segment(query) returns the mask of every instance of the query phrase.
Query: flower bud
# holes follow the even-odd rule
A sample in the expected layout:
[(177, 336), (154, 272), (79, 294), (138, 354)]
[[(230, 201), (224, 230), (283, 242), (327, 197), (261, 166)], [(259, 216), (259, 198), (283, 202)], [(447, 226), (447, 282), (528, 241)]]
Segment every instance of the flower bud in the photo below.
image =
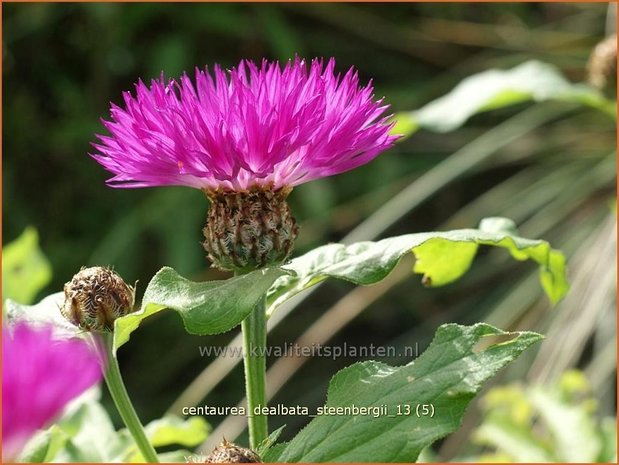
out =
[(214, 449), (206, 458), (205, 463), (262, 463), (261, 459), (255, 452), (250, 449), (244, 448), (228, 441), (224, 438), (223, 442)]
[(203, 245), (215, 267), (224, 270), (246, 272), (267, 266), (279, 265), (289, 257), (298, 233), (298, 228), (286, 200), (291, 188), (282, 188), (278, 190), (260, 187), (255, 187), (247, 191), (237, 192), (204, 190), (211, 202), (206, 227), (202, 230), (206, 239)]
[(87, 268), (83, 267), (64, 287), (65, 300), (61, 312), (66, 319), (77, 326), (87, 331), (113, 331), (115, 320), (133, 311), (135, 296), (135, 288), (126, 284), (120, 276), (110, 269), (102, 267), (93, 267)]
[(613, 34), (597, 44), (590, 55), (587, 65), (588, 79), (589, 83), (600, 89), (607, 89), (612, 93), (616, 84), (617, 45), (617, 35)]

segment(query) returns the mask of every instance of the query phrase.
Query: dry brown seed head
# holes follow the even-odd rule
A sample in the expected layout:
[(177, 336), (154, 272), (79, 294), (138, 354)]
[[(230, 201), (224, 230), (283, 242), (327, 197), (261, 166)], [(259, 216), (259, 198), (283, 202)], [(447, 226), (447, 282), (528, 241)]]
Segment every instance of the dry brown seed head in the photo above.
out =
[(205, 463), (262, 463), (261, 459), (255, 452), (250, 449), (244, 448), (228, 441), (224, 438), (222, 443), (216, 447), (206, 458)]

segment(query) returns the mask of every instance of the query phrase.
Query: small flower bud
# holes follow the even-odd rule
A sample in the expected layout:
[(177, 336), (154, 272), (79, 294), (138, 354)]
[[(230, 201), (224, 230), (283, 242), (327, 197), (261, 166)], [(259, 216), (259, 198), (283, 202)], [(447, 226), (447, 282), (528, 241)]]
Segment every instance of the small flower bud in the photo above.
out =
[(260, 457), (253, 451), (249, 449), (241, 447), (228, 441), (224, 438), (223, 442), (214, 449), (206, 458), (205, 463), (262, 463)]
[(298, 228), (286, 200), (291, 188), (275, 190), (256, 187), (247, 191), (238, 192), (222, 191), (205, 191), (212, 204), (208, 215), (207, 224), (203, 231), (206, 240), (203, 245), (215, 267), (222, 270), (249, 271), (271, 265), (279, 265), (289, 257), (298, 233)]
[(65, 300), (61, 312), (66, 319), (77, 326), (87, 331), (113, 331), (114, 321), (118, 318), (132, 312), (135, 298), (135, 288), (126, 284), (120, 276), (110, 269), (102, 267), (93, 267), (87, 268), (83, 267), (64, 287)]

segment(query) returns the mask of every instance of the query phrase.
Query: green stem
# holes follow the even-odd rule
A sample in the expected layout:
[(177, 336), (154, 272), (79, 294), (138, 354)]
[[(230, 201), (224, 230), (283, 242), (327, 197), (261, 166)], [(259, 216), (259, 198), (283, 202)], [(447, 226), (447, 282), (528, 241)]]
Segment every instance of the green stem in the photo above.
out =
[(250, 314), (241, 324), (243, 339), (243, 346), (246, 392), (248, 407), (248, 425), (251, 449), (255, 450), (268, 436), (268, 423), (267, 416), (259, 414), (255, 415), (253, 409), (266, 406), (266, 334), (266, 300), (264, 296)]
[(159, 460), (153, 447), (146, 436), (144, 429), (131, 402), (123, 382), (117, 360), (113, 353), (113, 333), (104, 333), (101, 335), (105, 351), (107, 367), (105, 371), (105, 380), (113, 400), (118, 410), (123, 421), (136, 443), (146, 462), (151, 463), (159, 463)]

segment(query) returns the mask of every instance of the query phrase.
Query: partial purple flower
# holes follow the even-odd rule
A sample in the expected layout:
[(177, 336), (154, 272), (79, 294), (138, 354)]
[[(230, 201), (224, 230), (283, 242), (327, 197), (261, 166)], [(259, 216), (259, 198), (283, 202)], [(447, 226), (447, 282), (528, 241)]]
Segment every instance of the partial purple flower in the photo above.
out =
[(100, 359), (95, 351), (82, 339), (58, 340), (53, 337), (51, 328), (32, 328), (20, 321), (11, 330), (4, 326), (2, 332), (2, 435), (3, 459), (8, 460), (15, 460), (23, 447), (36, 431), (46, 426), (60, 414), (67, 403), (102, 379), (102, 369)]
[(111, 136), (98, 135), (100, 142), (94, 145), (98, 152), (92, 156), (114, 175), (108, 182), (113, 187), (137, 187), (171, 185), (184, 185), (211, 191), (244, 191), (257, 186), (276, 190), (347, 171), (366, 163), (391, 146), (397, 137), (388, 134), (391, 127), (384, 114), (387, 107), (381, 100), (375, 101), (371, 84), (361, 87), (357, 73), (352, 67), (343, 77), (335, 73), (335, 59), (330, 59), (326, 64), (320, 59), (314, 59), (308, 67), (305, 61), (298, 58), (282, 67), (279, 63), (265, 61), (259, 66), (248, 60), (241, 61), (237, 67), (225, 72), (217, 64), (212, 73), (196, 69), (194, 82), (185, 74), (179, 81), (160, 79), (151, 81), (150, 88), (140, 80), (136, 87), (136, 96), (124, 92), (124, 108), (111, 104), (111, 121), (103, 121)]
[(177, 81), (153, 80), (149, 87), (141, 81), (136, 86), (136, 95), (124, 92), (124, 108), (111, 104), (111, 121), (103, 121), (111, 136), (98, 135), (99, 143), (93, 144), (99, 153), (91, 155), (114, 176), (107, 182), (113, 187), (139, 187), (169, 185), (184, 185), (202, 189), (212, 203), (204, 233), (204, 248), (217, 268), (242, 272), (282, 263), (291, 253), (298, 229), (286, 200), (293, 187), (302, 183), (348, 171), (370, 161), (393, 144), (397, 137), (389, 134), (391, 126), (385, 113), (388, 106), (374, 99), (371, 83), (361, 87), (357, 72), (352, 68), (343, 76), (335, 73), (335, 60), (314, 59), (310, 65), (298, 58), (283, 65), (264, 60), (260, 66), (248, 60), (241, 61), (237, 67), (225, 72), (217, 64), (212, 72), (196, 69), (194, 82), (186, 74)]

